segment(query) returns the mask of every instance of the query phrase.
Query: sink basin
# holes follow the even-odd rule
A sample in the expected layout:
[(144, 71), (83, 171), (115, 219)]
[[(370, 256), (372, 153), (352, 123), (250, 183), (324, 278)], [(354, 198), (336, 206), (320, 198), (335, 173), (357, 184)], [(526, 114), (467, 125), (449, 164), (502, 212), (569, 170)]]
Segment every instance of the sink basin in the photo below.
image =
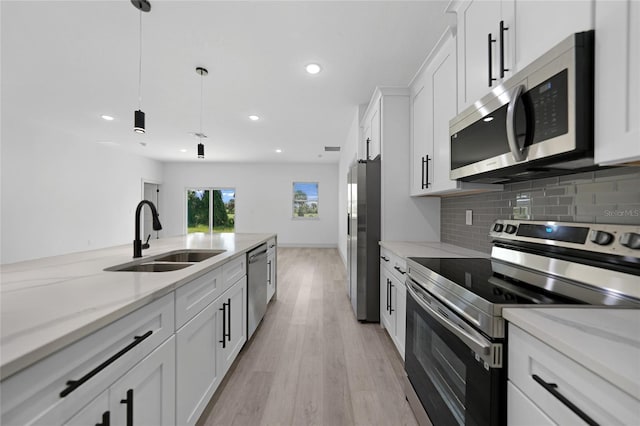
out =
[(105, 270), (110, 271), (119, 271), (142, 272), (165, 272), (179, 270), (191, 266), (191, 264), (187, 263), (143, 263), (141, 264), (134, 264), (132, 265), (108, 268)]
[(154, 261), (165, 262), (200, 262), (207, 259), (225, 252), (225, 250), (179, 250), (165, 255), (161, 255), (153, 259)]

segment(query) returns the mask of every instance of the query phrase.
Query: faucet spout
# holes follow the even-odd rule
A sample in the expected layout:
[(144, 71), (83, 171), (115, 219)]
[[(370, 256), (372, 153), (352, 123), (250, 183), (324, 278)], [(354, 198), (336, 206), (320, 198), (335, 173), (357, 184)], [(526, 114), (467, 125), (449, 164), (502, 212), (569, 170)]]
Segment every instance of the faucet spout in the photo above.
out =
[(150, 201), (146, 200), (142, 200), (137, 206), (135, 214), (135, 238), (133, 242), (133, 257), (136, 258), (142, 257), (142, 243), (140, 235), (140, 217), (142, 209), (145, 204), (148, 205), (151, 211), (153, 224), (153, 230), (159, 231), (163, 228), (159, 220), (159, 216), (156, 208), (154, 204)]

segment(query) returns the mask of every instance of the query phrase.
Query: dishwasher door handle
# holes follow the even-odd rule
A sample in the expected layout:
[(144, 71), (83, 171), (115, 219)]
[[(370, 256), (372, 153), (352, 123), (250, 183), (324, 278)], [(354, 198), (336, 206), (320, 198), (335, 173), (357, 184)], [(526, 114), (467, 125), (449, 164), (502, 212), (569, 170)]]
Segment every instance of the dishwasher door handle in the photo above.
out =
[(253, 263), (257, 260), (254, 259), (256, 259), (263, 256), (264, 254), (266, 257), (267, 250), (265, 249), (264, 251), (260, 251), (260, 252), (256, 254), (252, 254), (249, 258), (249, 263)]

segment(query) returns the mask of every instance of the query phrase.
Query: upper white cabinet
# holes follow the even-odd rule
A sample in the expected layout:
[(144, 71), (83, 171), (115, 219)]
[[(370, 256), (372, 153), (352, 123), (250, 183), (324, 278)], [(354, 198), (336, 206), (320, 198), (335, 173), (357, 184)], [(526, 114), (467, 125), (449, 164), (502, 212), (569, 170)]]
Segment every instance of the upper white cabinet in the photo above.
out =
[(452, 3), (448, 11), (457, 13), (458, 49), (458, 105), (460, 112), (495, 88), (501, 80), (508, 78), (573, 33), (593, 29), (594, 25), (593, 0), (558, 1), (506, 0), (468, 0)]
[(596, 0), (595, 75), (595, 162), (603, 165), (627, 163), (640, 161), (640, 2), (634, 0), (618, 1)]
[(450, 179), (450, 152), (449, 121), (457, 114), (456, 55), (456, 41), (451, 31), (447, 30), (411, 84), (410, 91), (411, 154), (410, 158), (411, 180), (410, 194), (414, 196), (419, 195), (439, 195), (460, 192), (487, 190), (499, 190), (503, 186), (461, 182)]
[(378, 97), (370, 104), (365, 113), (365, 115), (362, 121), (362, 138), (360, 150), (360, 157), (363, 159), (372, 159), (381, 154), (381, 99)]

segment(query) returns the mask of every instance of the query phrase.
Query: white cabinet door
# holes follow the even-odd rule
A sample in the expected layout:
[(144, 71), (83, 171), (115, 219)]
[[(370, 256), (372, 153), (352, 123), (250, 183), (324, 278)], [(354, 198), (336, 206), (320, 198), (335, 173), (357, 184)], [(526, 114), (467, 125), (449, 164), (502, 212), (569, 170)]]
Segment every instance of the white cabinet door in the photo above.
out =
[(640, 161), (640, 2), (633, 0), (620, 1), (596, 0), (596, 18), (595, 100), (595, 161), (599, 164), (606, 165)]
[(224, 308), (222, 312), (226, 317), (223, 321), (223, 325), (227, 327), (223, 332), (223, 338), (226, 342), (220, 348), (220, 353), (218, 357), (219, 363), (219, 370), (222, 377), (225, 374), (237, 356), (247, 340), (247, 279), (246, 276), (241, 279), (222, 295), (219, 302), (221, 307), (225, 304)]
[(508, 381), (507, 388), (507, 424), (511, 426), (552, 426), (556, 424), (538, 407), (528, 398), (510, 381)]
[(362, 124), (362, 132), (361, 153), (360, 158), (365, 159), (373, 159), (381, 153), (381, 99), (377, 98), (370, 105), (364, 116)]
[(433, 165), (433, 141), (431, 136), (433, 115), (433, 106), (430, 79), (427, 71), (419, 79), (415, 81), (411, 91), (411, 149), (411, 182), (410, 195), (420, 195), (428, 192), (429, 188), (433, 181), (433, 167), (427, 167)]
[[(496, 86), (499, 75), (498, 65), (499, 47), (498, 42), (499, 24), (502, 14), (502, 2), (493, 0), (472, 0), (463, 4), (457, 12), (458, 30), (458, 105), (461, 111), (488, 93), (492, 87)], [(489, 43), (489, 33), (494, 42)], [(491, 57), (489, 57), (489, 46), (491, 46)], [(497, 79), (490, 82), (490, 78)]]
[(175, 414), (175, 337), (172, 336), (128, 372), (109, 388), (109, 410), (111, 414), (111, 421), (113, 425), (159, 426), (167, 426), (174, 425), (176, 421)]
[(515, 23), (513, 31), (515, 31), (515, 69), (520, 70), (545, 53), (573, 33), (590, 30), (594, 28), (593, 0), (559, 0), (547, 1), (515, 0)]
[(391, 273), (385, 268), (381, 266), (380, 283), (380, 303), (381, 307), (380, 314), (380, 319), (381, 325), (385, 328), (392, 338), (395, 332), (395, 328), (393, 312), (390, 308), (391, 288)]
[(110, 414), (109, 407), (108, 390), (106, 390), (66, 422), (63, 424), (66, 426), (84, 426), (88, 425), (105, 426), (109, 426), (111, 413)]
[(395, 332), (394, 341), (399, 352), (403, 360), (405, 357), (405, 348), (406, 326), (406, 288), (404, 282), (399, 281), (393, 276), (393, 296), (392, 300), (395, 318)]
[(219, 360), (222, 336), (222, 321), (223, 313), (220, 302), (216, 301), (210, 304), (176, 333), (177, 353), (177, 362), (176, 369), (177, 373), (176, 404), (177, 424), (184, 425), (194, 425), (207, 405), (211, 397), (217, 388), (223, 376), (219, 369), (221, 364)]

